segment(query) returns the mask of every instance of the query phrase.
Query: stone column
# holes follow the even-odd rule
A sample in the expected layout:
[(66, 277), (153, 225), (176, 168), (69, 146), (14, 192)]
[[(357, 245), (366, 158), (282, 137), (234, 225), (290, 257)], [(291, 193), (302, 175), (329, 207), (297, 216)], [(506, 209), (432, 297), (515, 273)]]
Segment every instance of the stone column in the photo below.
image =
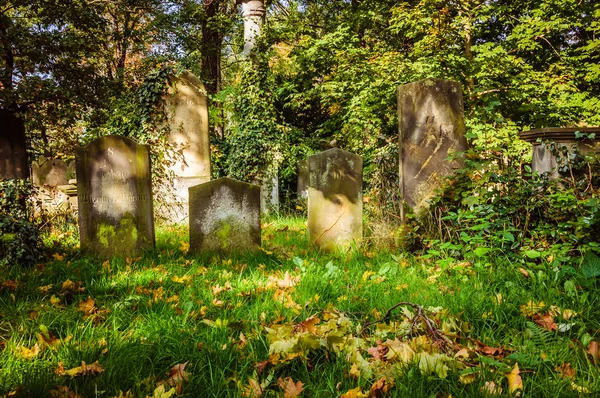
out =
[(266, 11), (266, 9), (262, 0), (241, 0), (242, 8), (242, 15), (244, 23), (244, 45), (243, 54), (249, 55), (256, 42), (256, 38), (260, 36), (262, 25)]
[[(467, 147), (463, 110), (463, 96), (460, 83), (448, 80), (428, 78), (398, 87), (399, 154), (400, 158), (399, 174), (402, 199), (417, 213), (427, 205), (426, 201), (441, 184), (444, 176), (450, 175), (463, 164), (462, 159), (448, 160), (448, 156), (454, 152), (466, 151)], [(404, 220), (404, 210), (401, 215)]]

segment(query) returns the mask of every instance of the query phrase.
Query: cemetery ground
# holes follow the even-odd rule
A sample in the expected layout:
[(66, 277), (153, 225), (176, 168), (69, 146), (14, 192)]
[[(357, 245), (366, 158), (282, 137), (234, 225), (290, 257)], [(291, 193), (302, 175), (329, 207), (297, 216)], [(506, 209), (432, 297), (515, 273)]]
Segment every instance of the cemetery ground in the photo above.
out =
[(157, 227), (157, 249), (138, 258), (96, 259), (78, 253), (76, 229), (71, 225), (47, 234), (45, 244), (53, 247), (51, 259), (27, 270), (16, 267), (2, 269), (0, 297), (0, 394), (7, 396), (56, 396), (60, 397), (279, 396), (349, 397), (380, 396), (440, 397), (481, 396), (574, 396), (600, 394), (599, 365), (600, 296), (595, 278), (578, 270), (567, 278), (543, 255), (524, 255), (517, 262), (499, 253), (465, 253), (466, 260), (453, 261), (446, 252), (418, 256), (396, 249), (391, 251), (368, 239), (360, 249), (328, 254), (308, 247), (305, 219), (283, 217), (263, 220), (262, 249), (259, 253), (233, 256), (191, 256), (185, 227)]

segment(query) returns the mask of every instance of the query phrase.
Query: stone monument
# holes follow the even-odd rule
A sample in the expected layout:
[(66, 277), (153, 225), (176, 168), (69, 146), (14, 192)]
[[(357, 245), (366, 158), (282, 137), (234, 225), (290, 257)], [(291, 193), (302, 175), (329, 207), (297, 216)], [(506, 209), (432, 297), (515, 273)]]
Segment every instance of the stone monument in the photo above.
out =
[(169, 90), (165, 98), (166, 111), (170, 130), (169, 139), (173, 145), (181, 150), (181, 156), (175, 159), (175, 163), (170, 168), (175, 173), (174, 189), (177, 201), (183, 205), (183, 213), (178, 215), (173, 221), (179, 222), (187, 217), (188, 201), (188, 188), (195, 185), (209, 181), (211, 173), (210, 164), (210, 152), (208, 114), (208, 102), (204, 85), (196, 76), (189, 72), (184, 72), (179, 77), (171, 76)]
[(306, 200), (308, 196), (308, 185), (309, 179), (308, 160), (302, 160), (297, 163), (297, 198), (300, 200)]
[(68, 183), (67, 174), (67, 163), (60, 159), (49, 159), (43, 156), (40, 156), (37, 161), (32, 163), (32, 182), (39, 187), (46, 185), (51, 187), (55, 187), (61, 185), (65, 185)]
[[(400, 161), (399, 172), (401, 195), (404, 201), (417, 213), (426, 206), (426, 202), (440, 185), (444, 176), (450, 175), (463, 164), (461, 159), (448, 160), (448, 156), (455, 152), (461, 152), (467, 150), (463, 109), (463, 96), (460, 83), (448, 80), (428, 78), (398, 87), (398, 107), (399, 151)], [(403, 208), (401, 217), (404, 219)]]
[(220, 178), (215, 180), (189, 188), (190, 207), (189, 215), (190, 250), (196, 252), (234, 252), (253, 251), (260, 248), (261, 242), (260, 209), (260, 187), (228, 178)]
[(122, 255), (138, 255), (144, 250), (152, 250), (155, 244), (149, 148), (145, 145), (140, 145), (128, 138), (117, 136), (105, 136), (95, 140), (86, 146), (78, 149), (76, 155), (76, 166), (81, 250), (87, 252), (103, 256)]
[(23, 121), (11, 112), (4, 110), (0, 110), (0, 179), (9, 179), (16, 178), (23, 179), (28, 178), (29, 172), (27, 158), (25, 129)]
[[(559, 170), (563, 167), (567, 167), (567, 157), (575, 153), (583, 155), (593, 152), (600, 152), (600, 127), (587, 127), (585, 128), (545, 128), (532, 130), (519, 133), (520, 139), (532, 143), (532, 170), (540, 174), (548, 172), (551, 179), (557, 179), (559, 176)], [(552, 145), (554, 145), (555, 151), (552, 150)]]
[(337, 148), (333, 148), (309, 157), (308, 162), (309, 173), (308, 196), (308, 226), (310, 243), (326, 250), (344, 249), (362, 238), (362, 157)]

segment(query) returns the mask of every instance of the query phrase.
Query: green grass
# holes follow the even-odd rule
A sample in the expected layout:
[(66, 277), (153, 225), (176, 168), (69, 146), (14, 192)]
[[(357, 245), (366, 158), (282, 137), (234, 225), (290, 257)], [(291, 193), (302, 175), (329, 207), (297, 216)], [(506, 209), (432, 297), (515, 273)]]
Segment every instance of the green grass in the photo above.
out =
[[(263, 250), (255, 254), (231, 256), (185, 254), (186, 227), (157, 228), (157, 250), (137, 259), (115, 258), (107, 260), (83, 256), (67, 244), (77, 237), (67, 230), (63, 237), (48, 237), (46, 242), (59, 255), (32, 269), (9, 268), (0, 273), (0, 338), (4, 345), (0, 355), (0, 395), (16, 391), (16, 396), (50, 396), (57, 386), (67, 386), (70, 391), (85, 397), (110, 397), (129, 392), (131, 396), (151, 396), (175, 365), (185, 363), (189, 380), (179, 383), (181, 396), (244, 396), (251, 378), (264, 385), (263, 396), (283, 396), (277, 381), (288, 377), (303, 383), (303, 396), (335, 397), (358, 387), (365, 395), (383, 374), (388, 377), (389, 396), (434, 397), (482, 396), (490, 381), (502, 388), (502, 395), (509, 396), (507, 374), (518, 363), (523, 384), (522, 396), (579, 396), (577, 385), (593, 394), (600, 394), (599, 368), (586, 352), (591, 340), (597, 340), (600, 327), (600, 296), (595, 282), (584, 288), (564, 289), (568, 277), (542, 263), (526, 278), (518, 269), (527, 263), (511, 264), (501, 257), (488, 257), (484, 265), (450, 261), (444, 269), (417, 254), (366, 247), (327, 255), (308, 247), (305, 220), (294, 218), (270, 219), (263, 229)], [(384, 321), (372, 326), (364, 337), (358, 333), (363, 324), (380, 319), (390, 307), (402, 300), (418, 304), (454, 344), (449, 357), (447, 376), (426, 370), (415, 361), (402, 364), (376, 360), (365, 350), (387, 340), (403, 338), (401, 308), (394, 311), (396, 324)], [(291, 348), (277, 359), (270, 355), (266, 326), (297, 325), (314, 315), (320, 317), (318, 338), (325, 337), (325, 315), (342, 312), (349, 322), (342, 337), (361, 337), (363, 358), (376, 370), (370, 375), (353, 373), (348, 348), (348, 340), (335, 348), (324, 344), (309, 349)], [(523, 309), (529, 301), (545, 304), (535, 313), (546, 314), (551, 306), (577, 313), (570, 321), (554, 315), (555, 322), (571, 327), (563, 332), (547, 330), (534, 322), (534, 314), (526, 315)], [(69, 376), (58, 374), (60, 365), (66, 371), (83, 363), (98, 363), (105, 370), (98, 374)], [(432, 350), (415, 341), (431, 338), (418, 323), (415, 333), (405, 339), (423, 352)], [(461, 347), (471, 351), (469, 360), (455, 361), (451, 359)], [(564, 377), (556, 368), (569, 364), (576, 374), (571, 378)], [(487, 355), (481, 351), (483, 346), (501, 348), (503, 352)], [(298, 280), (294, 287), (285, 287), (285, 273)], [(460, 376), (467, 371), (477, 376), (467, 385)], [(311, 333), (276, 336), (281, 341)], [(90, 297), (94, 305), (87, 312), (84, 304)], [(256, 365), (269, 359), (262, 373)], [(30, 352), (37, 342), (40, 353)]]

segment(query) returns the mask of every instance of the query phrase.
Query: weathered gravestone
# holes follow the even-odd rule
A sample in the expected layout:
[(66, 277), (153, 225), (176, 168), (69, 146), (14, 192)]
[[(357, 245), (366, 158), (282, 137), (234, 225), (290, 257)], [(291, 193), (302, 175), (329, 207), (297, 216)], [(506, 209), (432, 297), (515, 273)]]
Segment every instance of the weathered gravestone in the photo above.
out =
[(362, 238), (362, 157), (340, 149), (334, 148), (309, 157), (308, 218), (309, 239), (311, 243), (325, 250), (331, 250), (348, 247), (354, 242)]
[(32, 163), (32, 182), (39, 187), (46, 185), (51, 187), (55, 187), (61, 185), (65, 185), (68, 183), (67, 174), (67, 163), (60, 159), (49, 159), (40, 155), (37, 161)]
[(79, 221), (81, 250), (105, 256), (118, 255), (137, 255), (143, 250), (152, 250), (155, 244), (153, 217), (153, 205), (149, 150), (147, 146), (138, 144), (130, 139), (118, 136), (104, 136), (93, 141), (85, 147), (79, 148), (76, 155), (76, 163)]
[(578, 154), (583, 156), (592, 152), (600, 153), (600, 127), (587, 127), (585, 128), (546, 128), (527, 131), (519, 133), (520, 138), (532, 144), (532, 170), (540, 174), (548, 172), (551, 179), (556, 179), (560, 176), (560, 171), (568, 171), (569, 158)]
[(173, 160), (174, 164), (170, 167), (176, 176), (174, 189), (177, 201), (183, 205), (182, 213), (172, 221), (180, 221), (187, 216), (188, 204), (188, 188), (192, 186), (206, 182), (210, 180), (210, 152), (208, 114), (208, 102), (205, 88), (201, 81), (190, 72), (184, 72), (179, 77), (171, 76), (169, 91), (165, 98), (166, 110), (170, 130), (169, 140), (175, 147), (180, 149), (182, 156)]
[(260, 248), (261, 242), (260, 209), (260, 187), (228, 178), (221, 178), (189, 188), (190, 207), (189, 215), (190, 250), (197, 252), (208, 251), (238, 252), (253, 251)]
[(462, 159), (448, 160), (448, 156), (454, 152), (466, 151), (467, 147), (463, 110), (463, 96), (460, 83), (448, 80), (428, 78), (398, 87), (399, 156), (400, 160), (399, 173), (401, 194), (404, 201), (417, 212), (426, 205), (426, 201), (441, 184), (443, 177), (449, 175), (462, 166)]
[(298, 173), (297, 182), (297, 198), (305, 200), (308, 196), (308, 183), (309, 179), (308, 160), (302, 160), (297, 163), (297, 175)]
[(23, 121), (10, 112), (5, 110), (0, 110), (0, 179), (5, 179), (18, 178), (23, 179), (28, 178), (29, 174), (27, 159), (25, 130)]

